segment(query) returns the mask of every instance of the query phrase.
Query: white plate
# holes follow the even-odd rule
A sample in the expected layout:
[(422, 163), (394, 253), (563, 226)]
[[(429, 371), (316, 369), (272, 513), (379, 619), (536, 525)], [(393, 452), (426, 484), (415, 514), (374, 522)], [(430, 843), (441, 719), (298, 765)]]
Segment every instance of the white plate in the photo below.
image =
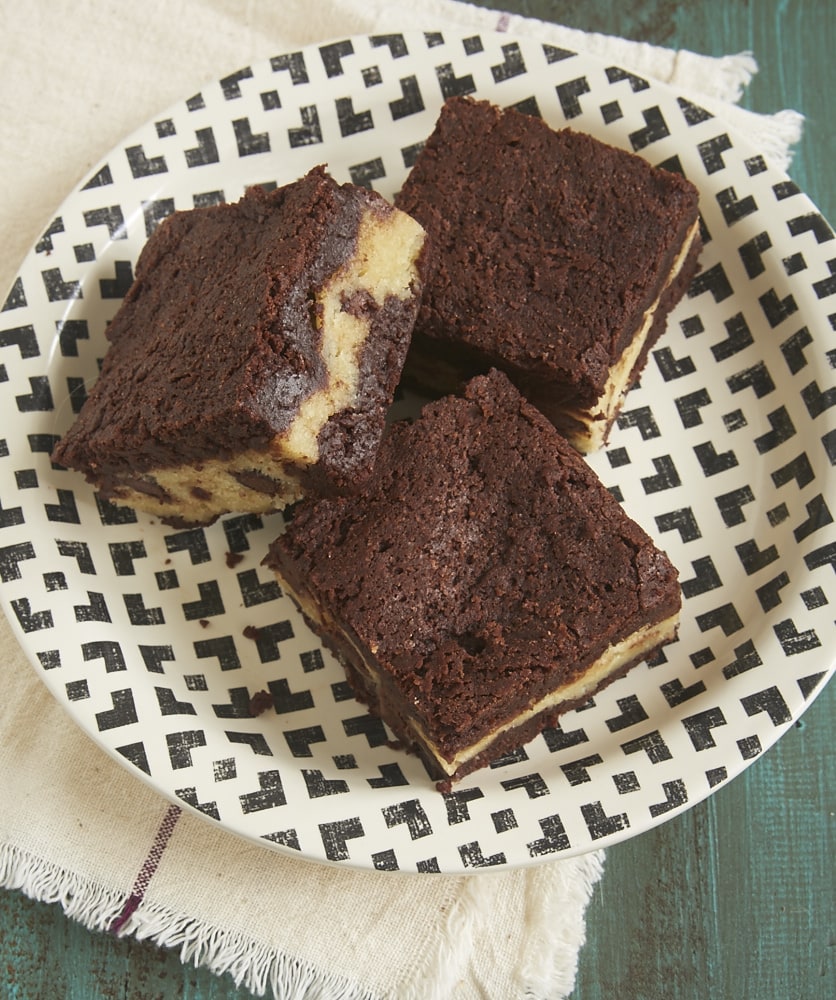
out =
[[(282, 56), (233, 74), (165, 112), (120, 145), (66, 201), (22, 267), (0, 319), (1, 394), (7, 418), (0, 467), (0, 574), (7, 613), (45, 684), (94, 740), (166, 796), (246, 837), (308, 859), (386, 870), (465, 872), (568, 856), (633, 836), (693, 805), (742, 770), (794, 723), (833, 671), (836, 535), (832, 515), (836, 445), (833, 316), (836, 312), (836, 247), (831, 230), (806, 197), (720, 122), (663, 88), (587, 57), (497, 34), (461, 38), (447, 32), (352, 38)], [(682, 171), (699, 186), (706, 241), (701, 273), (676, 311), (595, 468), (680, 568), (685, 598), (680, 640), (517, 753), (440, 795), (416, 759), (388, 747), (386, 731), (350, 697), (341, 668), (323, 651), (260, 562), (282, 518), (230, 517), (205, 530), (174, 531), (149, 518), (100, 504), (78, 475), (50, 465), (50, 446), (74, 419), (70, 394), (95, 378), (105, 343), (103, 332), (129, 282), (138, 252), (157, 220), (173, 210), (238, 198), (249, 183), (291, 182), (319, 162), (392, 198), (448, 93), (474, 93), (503, 105), (522, 104), (558, 127), (567, 123)], [(250, 695), (269, 687), (279, 709), (251, 719), (246, 708)]]

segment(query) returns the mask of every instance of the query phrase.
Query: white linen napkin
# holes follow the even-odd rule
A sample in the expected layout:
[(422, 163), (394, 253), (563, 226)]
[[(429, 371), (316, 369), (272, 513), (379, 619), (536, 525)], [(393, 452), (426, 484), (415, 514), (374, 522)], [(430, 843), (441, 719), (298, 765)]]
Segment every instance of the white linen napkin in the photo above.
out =
[[(121, 768), (80, 732), (46, 691), (0, 615), (3, 685), (0, 716), (0, 885), (62, 906), (68, 915), (99, 931), (151, 939), (180, 951), (181, 958), (230, 974), (253, 992), (281, 997), (397, 998), (500, 997), (563, 998), (571, 992), (585, 932), (584, 911), (602, 871), (603, 852), (512, 871), (458, 877), (356, 872), (288, 858), (239, 839), (170, 804)], [(0, 152), (4, 181), (0, 189), (0, 297), (11, 286), (17, 267), (67, 193), (121, 137), (210, 79), (291, 48), (339, 36), (412, 28), (510, 32), (601, 55), (640, 74), (671, 83), (748, 135), (778, 166), (786, 167), (801, 128), (801, 116), (791, 111), (759, 116), (734, 105), (757, 67), (750, 54), (712, 58), (582, 32), (447, 0), (416, 4), (378, 0), (285, 1), (280, 4), (243, 4), (230, 0), (147, 0), (142, 4), (103, 4), (90, 0), (36, 0), (7, 14), (0, 40)]]

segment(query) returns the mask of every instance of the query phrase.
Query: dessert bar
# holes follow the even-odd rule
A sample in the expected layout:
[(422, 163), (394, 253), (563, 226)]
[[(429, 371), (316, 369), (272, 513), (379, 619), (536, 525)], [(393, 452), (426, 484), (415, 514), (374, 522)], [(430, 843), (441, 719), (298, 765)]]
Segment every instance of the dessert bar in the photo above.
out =
[(320, 166), (295, 183), (269, 191), (253, 187), (239, 202), (176, 212), (156, 227), (140, 254), (133, 284), (107, 329), (109, 343), (100, 374), (75, 421), (53, 452), (56, 463), (82, 471), (104, 497), (140, 508), (175, 526), (206, 524), (227, 511), (265, 513), (308, 494), (325, 495), (357, 488), (370, 472), (405, 357), (423, 285), (426, 262), (425, 233), (416, 222), (372, 192), (349, 184), (340, 185)]
[(652, 166), (640, 157), (568, 128), (553, 130), (539, 118), (469, 98), (450, 98), (394, 203), (417, 219), (431, 236), (438, 264), (425, 293), (406, 366), (408, 379), (438, 396), (460, 381), (493, 366), (503, 369), (522, 392), (585, 454), (604, 444), (627, 391), (638, 378), (650, 350), (664, 330), (668, 314), (689, 286), (701, 247), (696, 187), (679, 174)]
[(675, 638), (681, 601), (677, 570), (643, 530), (631, 520), (580, 455), (500, 371), (471, 379), (461, 394), (428, 403), (417, 420), (394, 424), (384, 439), (373, 474), (360, 496), (302, 501), (265, 559), (314, 629), (343, 664), (354, 691), (406, 746), (421, 755), (431, 777), (446, 785), (527, 742), (571, 708)]

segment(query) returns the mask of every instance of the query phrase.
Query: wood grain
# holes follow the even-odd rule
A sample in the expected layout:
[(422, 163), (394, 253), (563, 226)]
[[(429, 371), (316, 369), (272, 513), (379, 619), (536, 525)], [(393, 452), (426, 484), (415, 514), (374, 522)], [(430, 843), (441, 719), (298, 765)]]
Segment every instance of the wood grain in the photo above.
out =
[[(834, 773), (831, 736), (836, 715), (836, 692), (831, 685), (780, 743), (710, 799), (669, 823), (608, 851), (605, 874), (588, 912), (588, 941), (583, 950), (573, 1000), (689, 1000), (733, 997), (739, 1000), (822, 1000), (836, 996), (834, 961)], [(836, 5), (829, 0), (716, 0), (685, 4), (655, 0), (643, 2), (509, 0), (479, 4), (561, 22), (570, 26), (714, 54), (751, 49), (762, 67), (743, 103), (760, 112), (792, 107), (807, 115), (807, 127), (790, 173), (829, 219), (836, 220), (836, 139), (830, 104), (836, 91)], [(58, 905), (36, 904), (17, 892), (0, 892), (0, 998), (7, 999), (124, 1000), (244, 1000), (251, 995), (224, 978), (181, 964), (176, 954), (148, 945), (92, 933), (66, 918)]]
[(575, 1000), (620, 997), (667, 1000), (703, 997), (823, 1000), (834, 996), (833, 937), (833, 769), (828, 747), (836, 702), (836, 691), (825, 691), (796, 727), (740, 777), (683, 816), (609, 851), (605, 876), (588, 912), (588, 941), (582, 953)]

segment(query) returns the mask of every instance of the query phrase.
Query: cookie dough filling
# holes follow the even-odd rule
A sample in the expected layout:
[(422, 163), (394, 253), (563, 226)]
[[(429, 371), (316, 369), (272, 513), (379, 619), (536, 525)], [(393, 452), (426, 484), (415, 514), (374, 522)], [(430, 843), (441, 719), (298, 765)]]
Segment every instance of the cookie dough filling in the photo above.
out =
[[(420, 226), (404, 213), (395, 211), (383, 216), (373, 210), (366, 212), (359, 223), (356, 254), (316, 295), (316, 310), (322, 335), (321, 352), (327, 373), (327, 382), (303, 402), (283, 442), (283, 448), (292, 461), (313, 465), (319, 458), (318, 437), (326, 422), (335, 414), (355, 406), (360, 382), (360, 364), (363, 348), (372, 333), (369, 304), (381, 311), (389, 298), (405, 301), (414, 299), (414, 291), (421, 283), (417, 265), (426, 236)], [(362, 307), (355, 312), (351, 305), (358, 302)]]
[[(607, 648), (578, 678), (559, 687), (501, 722), (470, 744), (463, 746), (451, 755), (445, 753), (428, 732), (428, 726), (405, 714), (405, 742), (426, 762), (430, 775), (442, 780), (459, 776), (473, 769), (472, 765), (489, 761), (501, 755), (496, 748), (501, 740), (514, 746), (527, 740), (527, 728), (533, 724), (538, 731), (573, 707), (580, 706), (605, 685), (621, 676), (660, 647), (674, 640), (679, 627), (679, 612), (657, 623), (641, 627), (631, 635)], [(305, 592), (292, 590), (283, 577), (283, 588), (317, 632), (328, 637), (328, 644), (348, 672), (355, 690), (363, 702), (375, 707), (376, 713), (384, 718), (395, 714), (387, 703), (390, 697), (385, 688), (384, 672), (373, 654), (352, 637), (350, 629), (332, 618)]]
[(555, 424), (581, 453), (589, 454), (606, 444), (611, 429), (621, 409), (626, 395), (635, 380), (635, 371), (643, 367), (643, 360), (656, 338), (651, 335), (656, 321), (661, 318), (663, 322), (669, 310), (665, 296), (673, 291), (677, 299), (682, 295), (678, 287), (684, 273), (689, 279), (693, 272), (693, 263), (701, 248), (698, 223), (695, 222), (690, 231), (669, 275), (663, 291), (644, 315), (643, 321), (631, 343), (612, 367), (604, 389), (599, 399), (591, 408), (583, 409), (570, 406), (552, 410), (548, 398), (534, 393), (531, 400), (547, 413)]
[(609, 648), (606, 653), (588, 667), (583, 677), (556, 690), (506, 721), (474, 743), (460, 750), (449, 760), (420, 725), (413, 723), (411, 728), (422, 756), (434, 761), (433, 772), (442, 772), (451, 777), (470, 769), (468, 765), (481, 759), (492, 760), (500, 755), (494, 748), (509, 733), (512, 737), (512, 744), (523, 741), (527, 724), (534, 723), (540, 730), (573, 707), (580, 707), (597, 691), (626, 672), (661, 646), (674, 640), (678, 631), (679, 615), (675, 614), (656, 625), (640, 628), (631, 636)]

